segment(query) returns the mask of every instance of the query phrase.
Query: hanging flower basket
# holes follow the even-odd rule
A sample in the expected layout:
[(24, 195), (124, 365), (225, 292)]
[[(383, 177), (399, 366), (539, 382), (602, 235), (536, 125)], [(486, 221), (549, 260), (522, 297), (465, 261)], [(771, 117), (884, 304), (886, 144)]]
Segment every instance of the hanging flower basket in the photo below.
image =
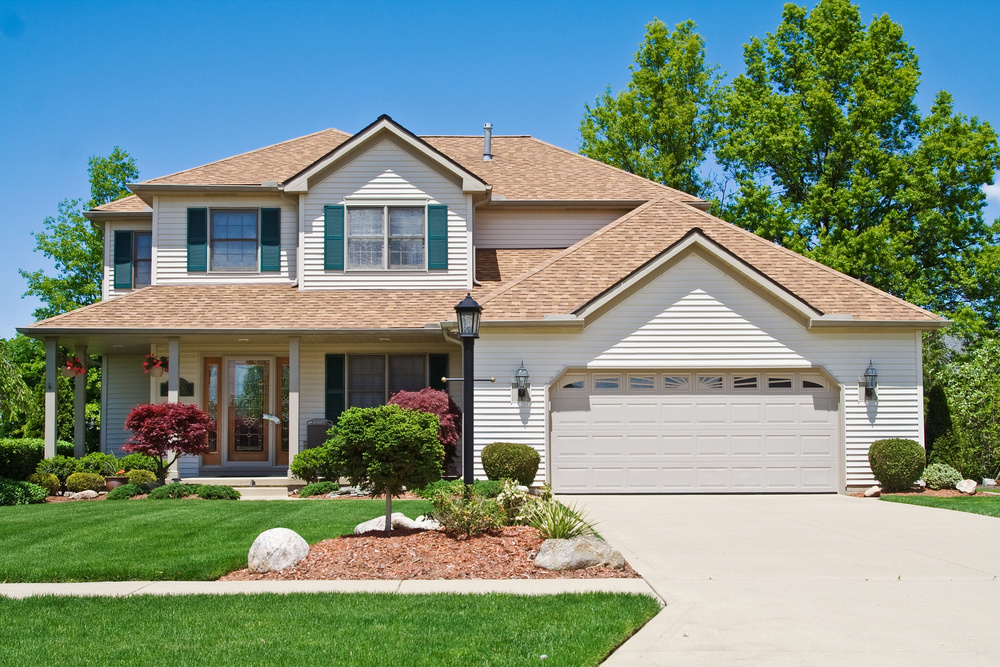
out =
[(72, 377), (78, 375), (86, 374), (86, 369), (79, 357), (73, 356), (71, 357), (66, 357), (61, 364), (61, 371), (64, 377)]
[(168, 369), (168, 357), (164, 356), (156, 356), (149, 353), (143, 363), (144, 372), (153, 377), (161, 377)]

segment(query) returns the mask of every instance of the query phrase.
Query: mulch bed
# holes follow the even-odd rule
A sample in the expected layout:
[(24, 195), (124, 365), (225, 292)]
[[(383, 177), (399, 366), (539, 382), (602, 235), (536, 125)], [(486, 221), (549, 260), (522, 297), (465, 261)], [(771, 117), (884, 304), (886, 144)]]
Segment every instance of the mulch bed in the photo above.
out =
[[(884, 495), (914, 496), (943, 497), (955, 497), (969, 494), (963, 494), (959, 491), (954, 489), (943, 489), (939, 490), (927, 489), (921, 489), (919, 490), (911, 490), (907, 491), (881, 494)], [(993, 493), (1000, 493), (1000, 489), (998, 492), (985, 492), (979, 491), (976, 495), (993, 495)], [(864, 491), (849, 494), (854, 497), (864, 497)]]
[(543, 541), (538, 530), (525, 526), (511, 526), (500, 529), (492, 534), (469, 538), (451, 537), (440, 531), (396, 530), (389, 535), (384, 532), (368, 533), (361, 536), (348, 535), (311, 545), (308, 557), (284, 571), (259, 574), (243, 569), (222, 576), (221, 581), (279, 580), (350, 580), (469, 579), (640, 578), (627, 563), (623, 571), (600, 566), (573, 571), (557, 572), (536, 568), (532, 562)]

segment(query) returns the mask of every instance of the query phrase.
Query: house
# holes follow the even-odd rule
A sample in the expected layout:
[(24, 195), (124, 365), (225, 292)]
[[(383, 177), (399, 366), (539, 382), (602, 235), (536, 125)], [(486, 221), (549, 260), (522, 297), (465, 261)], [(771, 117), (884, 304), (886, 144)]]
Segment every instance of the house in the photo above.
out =
[[(288, 461), (315, 436), (314, 420), (335, 420), (344, 407), (381, 405), (394, 391), (444, 385), (441, 378), (462, 376), (454, 307), (470, 292), (483, 308), (480, 340), (476, 343), (476, 375), (498, 380), (475, 385), (476, 451), (492, 441), (516, 441), (534, 446), (542, 456), (541, 474), (558, 492), (833, 492), (873, 482), (866, 449), (878, 437), (923, 438), (921, 332), (946, 326), (946, 320), (710, 216), (706, 202), (527, 136), (459, 136), (416, 136), (385, 115), (354, 135), (330, 129), (131, 186), (134, 195), (91, 210), (86, 217), (104, 230), (106, 254), (102, 302), (18, 329), (48, 343), (47, 451), (54, 452), (54, 388), (57, 345), (102, 356), (102, 448), (117, 452), (129, 437), (122, 424), (134, 404), (153, 401), (195, 402), (217, 419), (210, 455), (181, 458), (180, 475), (286, 474)], [(167, 376), (153, 379), (142, 368), (147, 354), (169, 358)], [(512, 377), (523, 365), (529, 388), (519, 396)], [(463, 390), (454, 380), (446, 387), (459, 402)]]

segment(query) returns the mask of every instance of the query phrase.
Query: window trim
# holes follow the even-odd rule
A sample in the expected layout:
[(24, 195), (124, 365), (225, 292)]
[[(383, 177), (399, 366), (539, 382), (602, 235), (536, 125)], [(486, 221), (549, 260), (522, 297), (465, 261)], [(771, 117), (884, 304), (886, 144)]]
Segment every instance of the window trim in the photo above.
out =
[[(231, 275), (235, 274), (256, 275), (261, 273), (260, 267), (261, 255), (261, 207), (222, 207), (214, 208), (209, 206), (207, 225), (207, 256), (208, 272), (218, 273)], [(229, 212), (254, 212), (256, 217), (255, 248), (255, 258), (252, 268), (219, 268), (214, 266), (214, 247), (217, 240), (214, 236), (215, 222), (214, 217), (216, 213), (226, 213)], [(223, 241), (244, 241), (248, 239), (217, 239)]]
[[(428, 260), (429, 232), (428, 225), (428, 200), (418, 201), (397, 201), (350, 199), (345, 198), (344, 209), (344, 230), (343, 234), (344, 252), (343, 272), (358, 273), (405, 272), (428, 272)], [(422, 263), (418, 266), (390, 267), (389, 246), (391, 239), (389, 213), (389, 208), (419, 208), (423, 210), (422, 243)], [(372, 237), (353, 237), (350, 232), (350, 212), (352, 208), (382, 208), (382, 266), (378, 268), (366, 267), (352, 267), (350, 260), (350, 248), (352, 238), (374, 238)], [(413, 236), (404, 236), (395, 238), (413, 239), (418, 238)]]

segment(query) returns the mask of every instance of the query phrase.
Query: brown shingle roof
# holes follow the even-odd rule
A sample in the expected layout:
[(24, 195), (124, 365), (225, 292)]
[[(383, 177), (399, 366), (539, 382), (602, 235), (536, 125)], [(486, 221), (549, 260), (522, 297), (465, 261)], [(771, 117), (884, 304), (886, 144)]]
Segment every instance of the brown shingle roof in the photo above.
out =
[(92, 210), (104, 212), (142, 212), (149, 209), (148, 205), (136, 195), (130, 195), (121, 199), (101, 205)]
[(560, 249), (544, 248), (546, 249), (476, 249), (476, 279), (482, 283), (483, 290), (494, 290), (502, 284), (517, 278), (524, 273), (560, 252)]
[(647, 203), (544, 262), (517, 280), (501, 285), (480, 301), (484, 308), (483, 320), (540, 319), (547, 314), (576, 312), (610, 288), (661, 254), (695, 228), (700, 228), (705, 235), (823, 314), (850, 314), (857, 321), (883, 321), (890, 320), (940, 322), (940, 317), (705, 213), (669, 199), (659, 199)]

